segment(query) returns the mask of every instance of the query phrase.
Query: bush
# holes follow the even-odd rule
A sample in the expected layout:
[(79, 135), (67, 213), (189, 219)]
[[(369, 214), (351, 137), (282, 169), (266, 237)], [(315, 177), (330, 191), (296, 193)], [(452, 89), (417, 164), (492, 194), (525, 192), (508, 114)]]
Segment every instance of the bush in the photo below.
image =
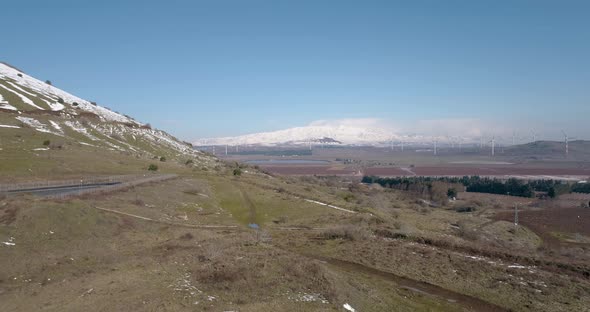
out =
[(64, 100), (60, 97), (59, 96), (57, 101), (59, 102), (57, 103), (64, 104)]
[(237, 168), (233, 170), (233, 175), (236, 176), (240, 176), (242, 174), (242, 170), (239, 168)]
[(43, 143), (44, 146), (49, 146), (51, 144), (50, 140), (45, 140)]
[(329, 228), (324, 230), (321, 234), (325, 239), (336, 239), (357, 240), (363, 240), (369, 238), (370, 234), (367, 230), (361, 227), (352, 225), (343, 225)]
[(150, 164), (148, 168), (149, 171), (156, 171), (158, 170), (158, 166), (154, 164)]
[(449, 188), (447, 192), (447, 197), (450, 198), (456, 198), (457, 196), (457, 190), (454, 188)]
[(77, 102), (73, 102), (72, 105), (74, 106), (78, 106), (79, 104)]
[(162, 162), (165, 162), (166, 160), (166, 159), (163, 155), (162, 158), (161, 156), (159, 160)]
[(52, 82), (50, 80), (46, 80), (45, 83), (49, 85), (52, 85)]
[(194, 162), (192, 159), (188, 159), (185, 163), (185, 165), (189, 166), (195, 163)]

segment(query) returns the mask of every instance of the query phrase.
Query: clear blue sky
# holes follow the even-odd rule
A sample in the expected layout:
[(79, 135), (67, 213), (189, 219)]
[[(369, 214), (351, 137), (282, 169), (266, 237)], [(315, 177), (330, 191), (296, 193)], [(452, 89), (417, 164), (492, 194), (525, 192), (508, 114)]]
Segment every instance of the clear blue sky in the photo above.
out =
[(425, 119), (472, 118), (501, 121), (518, 127), (536, 120), (543, 124), (566, 129), (580, 135), (590, 132), (590, 1), (517, 1), (437, 1), (325, 1), (321, 0), (305, 1), (237, 1), (31, 1), (22, 0), (2, 2), (2, 35), (0, 43), (0, 59), (11, 64), (40, 79), (50, 79), (58, 87), (171, 132), (184, 139), (241, 134), (304, 125), (318, 119), (377, 118), (405, 123)]

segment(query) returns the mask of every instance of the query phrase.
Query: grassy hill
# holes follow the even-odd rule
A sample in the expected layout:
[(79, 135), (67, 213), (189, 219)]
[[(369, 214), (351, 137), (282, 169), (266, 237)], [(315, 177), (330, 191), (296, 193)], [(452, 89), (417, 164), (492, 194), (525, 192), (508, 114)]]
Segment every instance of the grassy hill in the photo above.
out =
[(145, 169), (150, 162), (165, 160), (183, 164), (190, 159), (194, 165), (210, 166), (214, 159), (194, 150), (190, 144), (179, 140), (164, 131), (153, 129), (147, 124), (140, 123), (129, 116), (123, 115), (89, 101), (77, 97), (28, 75), (9, 65), (0, 62), (0, 154), (2, 159), (0, 163), (1, 181), (35, 177), (48, 177), (61, 175), (140, 171)]

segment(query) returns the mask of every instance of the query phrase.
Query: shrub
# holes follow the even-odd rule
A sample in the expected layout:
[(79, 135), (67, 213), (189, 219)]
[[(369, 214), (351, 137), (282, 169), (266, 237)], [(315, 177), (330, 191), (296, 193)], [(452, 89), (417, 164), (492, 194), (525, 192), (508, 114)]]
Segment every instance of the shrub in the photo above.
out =
[(454, 188), (449, 188), (447, 192), (447, 197), (450, 198), (456, 198), (457, 196), (457, 190)]
[(367, 239), (370, 235), (367, 230), (361, 227), (352, 225), (342, 225), (326, 229), (320, 234), (326, 239), (336, 239), (357, 240), (362, 240)]
[(17, 76), (22, 78), (23, 77), (22, 73), (18, 73)]
[(158, 170), (158, 166), (154, 164), (150, 164), (148, 168), (149, 171), (156, 171)]
[(50, 80), (46, 80), (45, 83), (49, 85), (52, 85), (52, 82)]
[(59, 102), (57, 103), (64, 104), (64, 102), (63, 98), (59, 97), (58, 97), (57, 101)]
[(162, 156), (162, 158), (161, 156), (159, 160), (162, 162), (165, 162), (166, 161), (166, 157)]
[(44, 146), (49, 146), (51, 144), (50, 140), (45, 140), (43, 143)]
[(242, 170), (239, 168), (237, 168), (233, 170), (233, 175), (236, 176), (240, 176), (242, 174)]
[(185, 165), (189, 166), (193, 164), (195, 162), (191, 159), (188, 159), (185, 163)]
[(73, 102), (72, 105), (74, 106), (78, 106), (79, 104), (77, 102)]
[(89, 103), (91, 103), (91, 105), (96, 106), (97, 106), (97, 103), (93, 101)]

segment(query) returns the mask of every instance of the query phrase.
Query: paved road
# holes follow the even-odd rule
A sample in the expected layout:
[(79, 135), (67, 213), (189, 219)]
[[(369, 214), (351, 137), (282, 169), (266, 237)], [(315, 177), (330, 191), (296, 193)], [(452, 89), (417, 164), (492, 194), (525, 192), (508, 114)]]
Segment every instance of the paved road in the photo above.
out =
[(99, 188), (106, 186), (117, 185), (122, 183), (120, 182), (107, 182), (103, 183), (97, 183), (81, 185), (70, 185), (64, 186), (46, 187), (32, 188), (16, 190), (7, 191), (6, 194), (8, 195), (26, 193), (30, 194), (34, 194), (40, 196), (62, 195), (64, 194), (75, 193), (81, 190)]

